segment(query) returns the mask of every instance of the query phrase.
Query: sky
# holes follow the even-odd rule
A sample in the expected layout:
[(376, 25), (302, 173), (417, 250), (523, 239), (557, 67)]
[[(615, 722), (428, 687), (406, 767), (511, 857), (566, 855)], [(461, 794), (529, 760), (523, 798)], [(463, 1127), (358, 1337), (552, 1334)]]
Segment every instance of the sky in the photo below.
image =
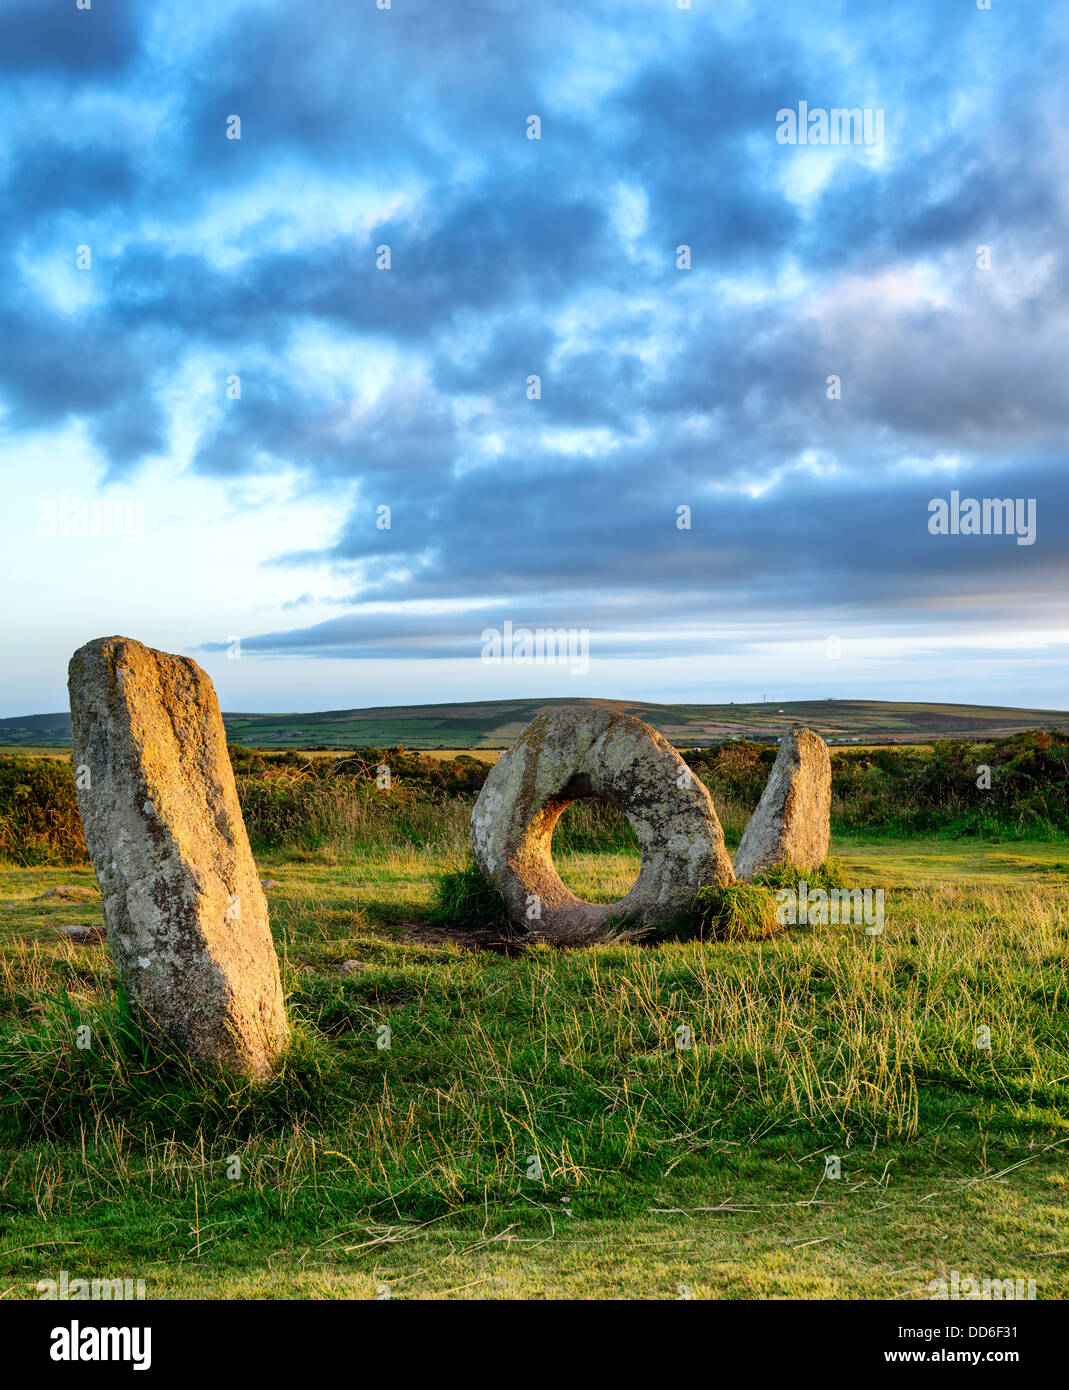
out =
[[(1065, 7), (1006, 0), (797, 0), (390, 0), (188, 0), (177, 6), (118, 0), (5, 0), (0, 10), (0, 243), (0, 455), (5, 612), (0, 631), (0, 716), (64, 710), (68, 657), (84, 641), (118, 632), (201, 662), (227, 710), (305, 710), (540, 695), (700, 702), (825, 696), (1069, 707), (1069, 388), (1069, 152), (1064, 105), (1069, 25)], [(941, 533), (938, 503), (1010, 502), (1016, 534)], [(585, 660), (503, 661), (506, 630), (568, 629)]]

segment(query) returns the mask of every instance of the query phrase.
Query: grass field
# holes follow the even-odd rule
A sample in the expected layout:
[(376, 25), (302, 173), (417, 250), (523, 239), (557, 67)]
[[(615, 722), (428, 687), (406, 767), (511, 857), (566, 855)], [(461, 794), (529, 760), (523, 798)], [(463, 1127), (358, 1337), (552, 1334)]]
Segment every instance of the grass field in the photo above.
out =
[[(1002, 738), (1026, 729), (1069, 728), (1069, 712), (957, 704), (844, 700), (769, 701), (721, 704), (666, 704), (572, 697), (551, 699), (520, 699), (282, 714), (223, 713), (229, 742), (273, 749), (319, 747), (336, 750), (364, 746), (403, 746), (410, 749), (475, 751), (508, 747), (539, 709), (560, 704), (588, 704), (636, 716), (656, 728), (678, 746), (706, 745), (731, 737), (777, 738), (793, 726), (803, 725), (838, 743), (855, 738), (906, 742), (944, 737)], [(69, 713), (0, 718), (0, 748), (44, 749), (71, 744)]]
[[(280, 1078), (265, 1088), (236, 1088), (144, 1054), (122, 1021), (107, 947), (61, 940), (59, 923), (99, 921), (100, 905), (40, 897), (50, 886), (95, 883), (90, 870), (0, 868), (0, 1296), (29, 1298), (42, 1277), (145, 1277), (150, 1297), (652, 1298), (705, 1297), (926, 1298), (933, 1277), (1035, 1278), (1038, 1298), (1069, 1297), (1069, 851), (1064, 844), (878, 840), (834, 846), (851, 884), (888, 887), (885, 930), (874, 938), (856, 926), (799, 928), (760, 944), (607, 945), (563, 954), (542, 948), (512, 956), (475, 948), (476, 936), (432, 924), (433, 883), (463, 848), (259, 856), (268, 896), (298, 1042)], [(613, 898), (635, 876), (637, 856), (627, 852), (564, 856), (561, 875), (587, 897)], [(78, 1049), (76, 1028), (88, 1023), (92, 1045)], [(677, 1047), (679, 1025), (692, 1029), (693, 1047)], [(975, 1046), (979, 1027), (991, 1028), (990, 1051)], [(828, 1156), (840, 1158), (841, 1177), (825, 1177)]]

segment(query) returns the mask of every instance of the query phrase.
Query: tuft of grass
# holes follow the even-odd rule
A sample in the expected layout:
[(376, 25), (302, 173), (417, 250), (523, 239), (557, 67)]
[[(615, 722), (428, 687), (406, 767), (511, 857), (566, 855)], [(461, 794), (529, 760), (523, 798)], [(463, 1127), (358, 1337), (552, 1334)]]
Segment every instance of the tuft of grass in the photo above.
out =
[(838, 858), (830, 857), (818, 867), (811, 869), (801, 869), (790, 863), (775, 866), (756, 875), (749, 882), (774, 890), (785, 888), (796, 889), (800, 881), (806, 882), (810, 888), (827, 890), (851, 887), (845, 867)]
[(53, 1138), (75, 1135), (88, 1126), (123, 1123), (189, 1131), (203, 1126), (236, 1134), (256, 1133), (298, 1113), (307, 1115), (335, 1105), (331, 1090), (333, 1059), (316, 1033), (297, 1018), (291, 1046), (275, 1077), (263, 1084), (202, 1067), (158, 1034), (151, 1036), (138, 1023), (120, 985), (105, 994), (77, 995), (62, 985), (37, 999), (32, 1017), (4, 1034), (0, 1048), (0, 1142), (12, 1142), (31, 1131)]
[(507, 924), (507, 910), (505, 899), (495, 885), (488, 880), (470, 857), (457, 868), (440, 875), (435, 884), (429, 920), (435, 924), (478, 929), (504, 928)]
[(768, 939), (783, 930), (776, 918), (776, 901), (771, 891), (761, 884), (737, 882), (722, 887), (708, 886), (697, 891), (686, 910), (679, 914), (667, 929), (665, 935), (673, 939), (742, 942)]
[(801, 880), (811, 888), (833, 889), (847, 886), (845, 869), (838, 860), (830, 858), (813, 870), (799, 869), (789, 864), (779, 865), (747, 881), (739, 881), (723, 887), (708, 886), (697, 891), (687, 909), (672, 922), (664, 934), (667, 938), (739, 942), (766, 940), (785, 930), (777, 920), (775, 890), (785, 888), (795, 889)]

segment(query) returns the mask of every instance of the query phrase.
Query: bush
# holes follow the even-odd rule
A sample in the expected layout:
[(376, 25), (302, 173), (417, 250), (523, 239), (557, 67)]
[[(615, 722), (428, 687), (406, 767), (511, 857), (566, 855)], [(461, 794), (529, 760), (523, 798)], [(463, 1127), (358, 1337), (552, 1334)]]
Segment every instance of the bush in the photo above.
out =
[(467, 841), (471, 804), (456, 798), (438, 798), (417, 788), (394, 785), (388, 790), (343, 777), (328, 779), (272, 772), (265, 775), (238, 778), (238, 791), (249, 839), (255, 849), (299, 848), (310, 850), (329, 848), (343, 852), (409, 846), (435, 850), (456, 851)]
[[(268, 754), (235, 744), (229, 750), (247, 830), (255, 849), (353, 850), (410, 846), (463, 854), (472, 804), (486, 779), (489, 766), (465, 754), (444, 761), (398, 748), (362, 747), (342, 756), (317, 758), (294, 750)], [(1056, 731), (1032, 731), (983, 746), (951, 738), (923, 748), (834, 749), (832, 755), (832, 829), (838, 833), (1056, 839), (1069, 834), (1069, 735)], [(65, 760), (0, 755), (0, 858), (26, 865), (86, 863), (87, 853), (77, 808), (72, 768)], [(709, 789), (727, 837), (737, 842), (762, 793), (777, 752), (773, 745), (734, 740), (714, 748), (689, 751), (685, 760)], [(635, 835), (624, 813), (602, 801), (587, 799), (568, 808), (555, 829), (554, 850), (588, 853), (635, 849)], [(990, 789), (976, 786), (983, 766), (990, 768)], [(379, 769), (389, 768), (388, 786)]]
[(56, 864), (71, 865), (87, 862), (88, 855), (77, 804), (73, 769), (69, 762), (47, 757), (0, 756), (0, 857), (22, 865)]
[[(838, 833), (1059, 838), (1069, 832), (1069, 735), (1059, 730), (1032, 730), (987, 745), (961, 739), (944, 739), (924, 747), (836, 748), (832, 750), (832, 829)], [(740, 835), (746, 819), (738, 814), (740, 807), (748, 814), (757, 806), (778, 750), (775, 746), (734, 739), (715, 748), (694, 750), (686, 755), (688, 763), (709, 789), (727, 833)], [(981, 766), (990, 768), (991, 788), (978, 787)]]

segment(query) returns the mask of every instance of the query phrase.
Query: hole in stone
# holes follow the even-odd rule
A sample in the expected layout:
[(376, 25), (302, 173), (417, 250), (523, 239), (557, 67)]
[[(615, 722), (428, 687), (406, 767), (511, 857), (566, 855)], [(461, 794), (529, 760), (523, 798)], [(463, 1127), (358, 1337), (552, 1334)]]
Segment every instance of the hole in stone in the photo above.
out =
[(599, 798), (584, 798), (567, 805), (554, 827), (552, 849), (554, 864), (564, 884), (579, 898), (592, 903), (610, 903), (625, 897), (637, 879), (641, 865), (641, 853), (636, 835), (625, 813), (610, 803)]

